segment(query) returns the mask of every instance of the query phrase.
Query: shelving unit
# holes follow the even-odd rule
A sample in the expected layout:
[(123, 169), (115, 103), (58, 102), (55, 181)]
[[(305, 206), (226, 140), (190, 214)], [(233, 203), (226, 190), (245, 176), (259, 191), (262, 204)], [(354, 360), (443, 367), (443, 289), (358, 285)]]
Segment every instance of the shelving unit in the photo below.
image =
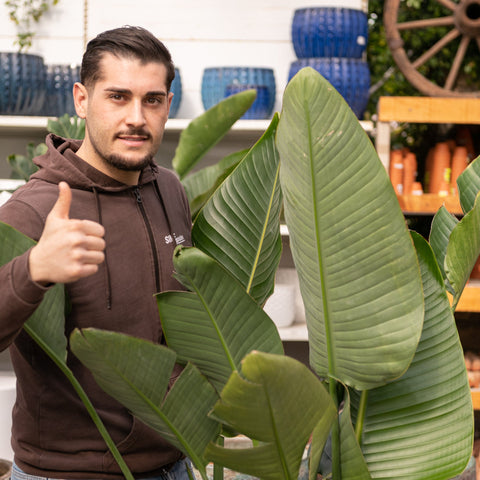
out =
[[(474, 98), (406, 97), (380, 97), (378, 107), (378, 121), (376, 125), (376, 148), (380, 158), (386, 169), (388, 170), (391, 145), (390, 139), (392, 122), (428, 123), (435, 124), (480, 124), (480, 99)], [(404, 198), (399, 197), (400, 205), (404, 201), (404, 215), (429, 214), (433, 215), (443, 203), (451, 213), (461, 214), (460, 204), (457, 197), (452, 196), (444, 197), (424, 195), (425, 198), (418, 197), (417, 201), (419, 206), (413, 211), (408, 208)], [(467, 285), (457, 308), (457, 312), (480, 312), (480, 282), (470, 281)]]
[[(378, 120), (376, 128), (376, 149), (383, 164), (388, 172), (391, 146), (390, 142), (391, 122), (401, 122), (443, 124), (480, 124), (480, 99), (468, 98), (401, 97), (381, 97), (378, 106)], [(399, 196), (399, 201), (406, 216), (416, 214), (433, 215), (443, 203), (452, 214), (462, 214), (458, 198), (453, 196), (440, 198), (426, 195), (422, 198), (412, 199), (417, 202), (413, 212), (405, 197)], [(455, 312), (480, 312), (480, 281), (471, 281), (467, 284)], [(480, 410), (480, 389), (471, 389), (473, 410)]]

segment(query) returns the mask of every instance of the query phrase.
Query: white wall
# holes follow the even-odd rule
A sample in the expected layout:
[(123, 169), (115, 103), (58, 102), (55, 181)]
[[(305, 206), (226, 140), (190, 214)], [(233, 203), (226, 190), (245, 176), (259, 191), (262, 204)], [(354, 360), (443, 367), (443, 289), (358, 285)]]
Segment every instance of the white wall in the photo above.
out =
[[(193, 118), (203, 112), (200, 90), (203, 68), (214, 66), (257, 66), (274, 68), (278, 93), (275, 110), (280, 110), (282, 92), (287, 80), (289, 67), (295, 56), (290, 37), (291, 23), (295, 9), (312, 6), (334, 6), (366, 10), (367, 0), (178, 0), (174, 1), (154, 0), (88, 0), (86, 18), (84, 0), (61, 0), (40, 22), (31, 53), (41, 53), (47, 63), (79, 63), (84, 49), (84, 38), (89, 39), (104, 30), (127, 24), (146, 27), (162, 40), (170, 50), (175, 62), (181, 73), (183, 92), (178, 118)], [(16, 32), (2, 0), (0, 7), (0, 50), (12, 50)]]

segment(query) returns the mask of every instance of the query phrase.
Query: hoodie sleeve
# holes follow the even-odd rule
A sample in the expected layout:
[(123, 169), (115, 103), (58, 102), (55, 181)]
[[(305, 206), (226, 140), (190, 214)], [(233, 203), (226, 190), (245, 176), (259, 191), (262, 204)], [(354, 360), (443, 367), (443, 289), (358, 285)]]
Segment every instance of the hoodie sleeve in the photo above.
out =
[[(28, 263), (30, 250), (0, 267), (0, 286), (1, 290), (0, 301), (0, 352), (8, 347), (22, 328), (24, 324), (40, 304), (48, 288), (43, 287), (32, 280), (29, 273)], [(0, 221), (8, 224), (37, 241), (43, 229), (43, 222), (40, 216), (28, 205), (22, 202), (11, 200), (0, 208)]]

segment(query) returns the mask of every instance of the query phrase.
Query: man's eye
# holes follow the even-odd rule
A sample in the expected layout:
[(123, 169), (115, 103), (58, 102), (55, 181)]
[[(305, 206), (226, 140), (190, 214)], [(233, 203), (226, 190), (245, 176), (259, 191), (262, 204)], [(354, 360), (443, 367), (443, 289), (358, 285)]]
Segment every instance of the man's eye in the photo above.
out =
[(114, 100), (122, 100), (124, 99), (124, 95), (116, 93), (114, 93), (110, 95), (110, 98)]
[(163, 97), (148, 97), (146, 100), (147, 103), (152, 105), (161, 104), (163, 103)]

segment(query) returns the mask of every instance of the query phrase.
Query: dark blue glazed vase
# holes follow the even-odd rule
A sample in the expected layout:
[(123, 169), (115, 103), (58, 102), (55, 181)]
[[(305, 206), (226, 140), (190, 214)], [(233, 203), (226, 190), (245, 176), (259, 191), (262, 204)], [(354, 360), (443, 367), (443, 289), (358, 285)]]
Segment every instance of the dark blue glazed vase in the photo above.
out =
[[(257, 88), (261, 87), (268, 90), (267, 114), (262, 118), (268, 118), (272, 113), (275, 102), (276, 88), (274, 72), (272, 68), (246, 67), (213, 67), (204, 69), (202, 80), (201, 93), (203, 105), (206, 111), (226, 97), (228, 87), (231, 93), (235, 87), (247, 86)], [(266, 94), (261, 93), (262, 97), (266, 97)]]
[(30, 116), (41, 115), (46, 95), (46, 69), (42, 56), (15, 52), (0, 52), (0, 114), (5, 115), (23, 115)]
[(182, 86), (180, 70), (177, 68), (175, 68), (175, 77), (171, 85), (170, 91), (174, 94), (170, 108), (169, 114), (169, 118), (175, 118), (178, 112), (179, 107), (181, 103), (182, 97)]
[(65, 114), (72, 116), (76, 115), (73, 98), (73, 84), (80, 81), (80, 67), (67, 65), (46, 65), (47, 77), (47, 91), (45, 103), (43, 109), (43, 115), (48, 116), (60, 117)]
[(243, 85), (236, 84), (227, 85), (225, 92), (225, 97), (233, 95), (245, 90), (254, 89), (256, 90), (256, 98), (251, 106), (241, 118), (242, 119), (265, 119), (269, 118), (271, 114), (270, 105), (270, 92), (268, 87), (264, 85), (251, 85), (247, 84)]
[(342, 96), (359, 119), (362, 119), (369, 100), (370, 76), (369, 68), (367, 62), (360, 59), (338, 58), (309, 58), (307, 59), (299, 59), (291, 63), (288, 80), (289, 80), (301, 69), (305, 67), (312, 67), (328, 80), (332, 85)]
[(291, 32), (293, 46), (297, 58), (328, 57), (361, 58), (366, 49), (368, 36), (368, 21), (367, 14), (360, 10), (336, 7), (314, 7), (294, 10)]

